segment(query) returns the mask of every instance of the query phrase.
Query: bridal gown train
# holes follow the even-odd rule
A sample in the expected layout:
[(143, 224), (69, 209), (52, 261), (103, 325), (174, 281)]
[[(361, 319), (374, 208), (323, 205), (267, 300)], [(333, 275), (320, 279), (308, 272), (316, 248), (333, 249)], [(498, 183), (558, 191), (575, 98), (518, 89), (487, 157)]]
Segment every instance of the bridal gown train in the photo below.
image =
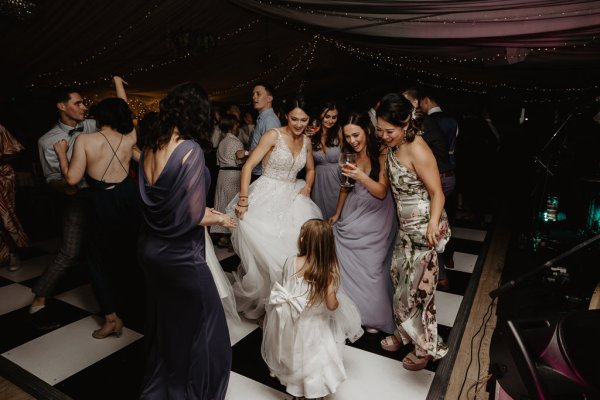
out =
[[(231, 241), (235, 251), (241, 259), (241, 264), (235, 276), (234, 290), (238, 311), (243, 313), (246, 318), (253, 319), (260, 318), (265, 312), (264, 306), (270, 292), (271, 284), (280, 280), (283, 266), (287, 257), (297, 252), (297, 242), (300, 229), (305, 221), (315, 218), (323, 218), (320, 209), (309, 197), (299, 194), (305, 184), (304, 180), (295, 179), (298, 173), (306, 164), (308, 138), (304, 137), (302, 149), (298, 155), (294, 156), (286, 144), (280, 131), (276, 130), (279, 136), (261, 176), (250, 186), (248, 195), (249, 207), (236, 229), (232, 229)], [(240, 196), (236, 196), (227, 207), (227, 213), (234, 214), (233, 210)]]

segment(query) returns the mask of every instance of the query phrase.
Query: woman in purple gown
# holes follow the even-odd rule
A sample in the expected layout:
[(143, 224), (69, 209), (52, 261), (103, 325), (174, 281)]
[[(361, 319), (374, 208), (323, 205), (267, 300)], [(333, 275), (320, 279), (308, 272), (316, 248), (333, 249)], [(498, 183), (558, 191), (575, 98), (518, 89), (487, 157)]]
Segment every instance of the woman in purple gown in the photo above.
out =
[(380, 152), (374, 127), (367, 113), (352, 113), (343, 120), (343, 136), (346, 150), (357, 152), (356, 165), (347, 164), (341, 169), (343, 174), (355, 180), (355, 185), (351, 190), (341, 187), (336, 212), (328, 221), (333, 224), (337, 252), (341, 270), (341, 287), (360, 310), (363, 325), (371, 334), (379, 330), (391, 333), (394, 329), (392, 309), (392, 286), (389, 274), (389, 269), (396, 230), (396, 223), (394, 203), (389, 190), (389, 183), (385, 176), (385, 158)]
[(311, 198), (319, 207), (323, 215), (323, 219), (327, 219), (335, 214), (339, 190), (338, 187), (340, 182), (339, 167), (338, 163), (342, 141), (341, 132), (338, 122), (338, 109), (336, 103), (332, 101), (328, 101), (320, 109), (319, 116), (321, 124), (321, 129), (311, 137), (315, 167), (315, 180), (311, 194)]
[(140, 399), (225, 399), (231, 364), (231, 346), (223, 307), (213, 278), (205, 260), (205, 243), (204, 226), (216, 224), (232, 227), (236, 224), (230, 217), (206, 208), (206, 197), (210, 184), (210, 175), (205, 165), (203, 150), (199, 144), (207, 141), (210, 130), (210, 103), (204, 90), (198, 84), (186, 83), (172, 90), (160, 103), (160, 112), (155, 129), (146, 136), (144, 150), (140, 159), (139, 182), (144, 222), (138, 244), (139, 260), (145, 272), (148, 296), (148, 326), (146, 334), (149, 346), (147, 366)]

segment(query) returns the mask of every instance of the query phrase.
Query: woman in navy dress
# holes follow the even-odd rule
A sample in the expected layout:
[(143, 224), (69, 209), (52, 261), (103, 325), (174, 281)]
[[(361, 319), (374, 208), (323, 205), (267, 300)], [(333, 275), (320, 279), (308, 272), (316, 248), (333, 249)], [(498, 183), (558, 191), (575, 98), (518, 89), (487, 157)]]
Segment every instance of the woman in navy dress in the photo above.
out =
[(140, 399), (224, 399), (227, 391), (231, 364), (231, 347), (225, 315), (218, 291), (205, 259), (205, 245), (204, 226), (216, 224), (233, 228), (235, 222), (228, 216), (206, 208), (206, 196), (211, 182), (200, 143), (209, 142), (211, 107), (207, 95), (198, 84), (188, 83), (176, 87), (160, 103), (159, 119), (154, 130), (145, 137), (144, 151), (140, 159), (139, 186), (142, 204), (143, 223), (138, 245), (138, 255), (146, 276), (149, 303), (147, 336), (149, 351), (146, 371)]

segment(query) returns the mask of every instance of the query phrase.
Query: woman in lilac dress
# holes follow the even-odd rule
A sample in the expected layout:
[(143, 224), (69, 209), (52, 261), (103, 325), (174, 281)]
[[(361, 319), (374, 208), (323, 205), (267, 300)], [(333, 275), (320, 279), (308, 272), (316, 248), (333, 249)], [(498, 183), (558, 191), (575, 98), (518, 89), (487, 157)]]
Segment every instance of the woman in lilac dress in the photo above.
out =
[(231, 347), (225, 315), (218, 291), (205, 259), (205, 235), (203, 226), (217, 224), (229, 227), (236, 226), (232, 218), (206, 207), (206, 197), (210, 184), (210, 174), (206, 166), (203, 151), (198, 142), (207, 143), (210, 131), (210, 103), (204, 90), (198, 84), (188, 83), (175, 88), (160, 103), (160, 113), (154, 130), (145, 136), (145, 146), (139, 165), (139, 186), (142, 202), (143, 225), (138, 244), (138, 256), (146, 275), (148, 299), (148, 326), (146, 334), (149, 350), (146, 372), (143, 381), (141, 399), (225, 399), (231, 364)]
[(311, 137), (313, 152), (313, 156), (315, 163), (315, 179), (311, 195), (314, 202), (318, 205), (322, 212), (324, 219), (327, 219), (335, 214), (339, 190), (338, 189), (340, 181), (339, 168), (338, 162), (340, 154), (342, 139), (341, 130), (338, 123), (338, 109), (336, 103), (328, 100), (320, 110), (319, 115), (321, 125), (321, 129)]
[(351, 190), (341, 187), (336, 212), (329, 220), (333, 225), (339, 262), (341, 269), (341, 288), (354, 302), (360, 310), (362, 321), (368, 332), (374, 333), (378, 330), (393, 332), (394, 328), (392, 309), (392, 289), (389, 268), (396, 229), (396, 222), (394, 204), (389, 189), (389, 184), (385, 176), (384, 157), (380, 152), (374, 127), (367, 113), (352, 113), (344, 119), (343, 130), (344, 148), (357, 153), (356, 165), (347, 164), (342, 169), (342, 174), (355, 180), (355, 186)]

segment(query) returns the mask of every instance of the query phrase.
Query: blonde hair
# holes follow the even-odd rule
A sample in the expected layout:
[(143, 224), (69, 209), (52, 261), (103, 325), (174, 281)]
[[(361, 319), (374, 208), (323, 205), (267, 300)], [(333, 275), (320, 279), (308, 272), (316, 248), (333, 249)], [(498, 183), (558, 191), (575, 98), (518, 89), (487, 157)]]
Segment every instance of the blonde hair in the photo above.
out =
[(310, 219), (304, 223), (301, 228), (298, 243), (298, 256), (306, 257), (303, 277), (309, 285), (309, 290), (308, 305), (310, 306), (318, 304), (324, 301), (327, 295), (329, 285), (333, 283), (335, 289), (338, 289), (340, 277), (332, 227), (325, 221), (320, 219)]

